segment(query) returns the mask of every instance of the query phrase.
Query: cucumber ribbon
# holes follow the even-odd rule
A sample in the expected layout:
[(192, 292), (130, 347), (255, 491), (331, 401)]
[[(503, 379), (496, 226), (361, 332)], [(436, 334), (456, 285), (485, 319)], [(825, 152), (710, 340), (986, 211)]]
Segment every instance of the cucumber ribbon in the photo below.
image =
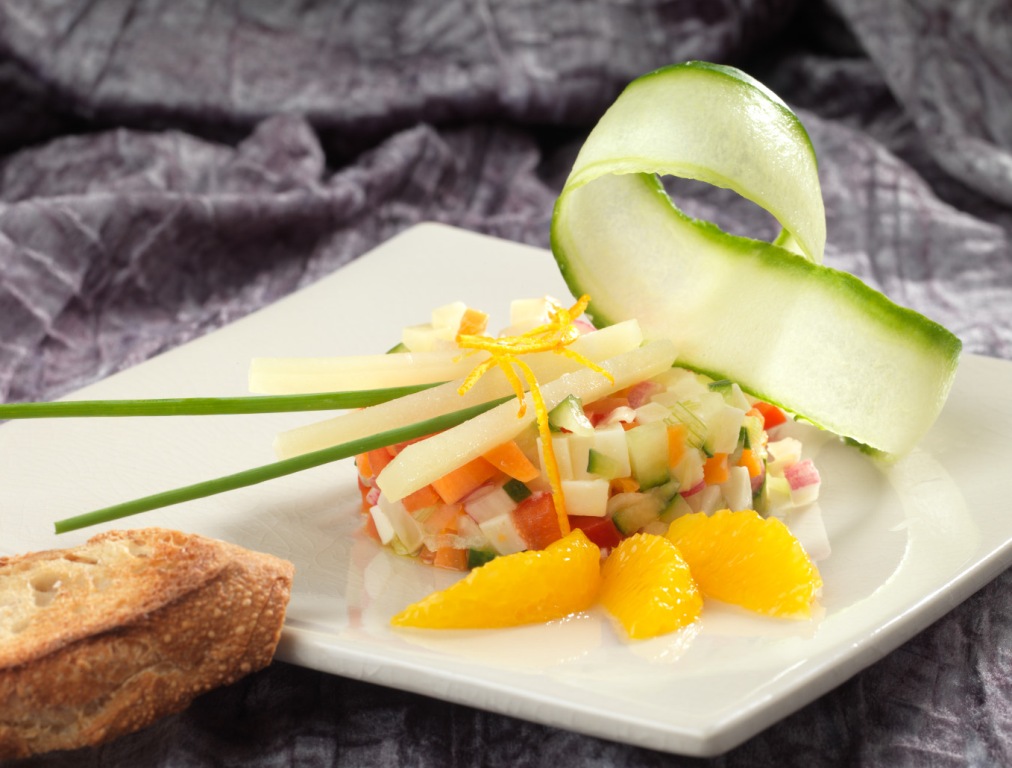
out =
[[(776, 404), (821, 427), (888, 455), (900, 455), (914, 446), (941, 411), (954, 377), (961, 346), (956, 336), (922, 315), (897, 305), (853, 276), (822, 265), (827, 228), (815, 153), (805, 128), (787, 105), (761, 83), (734, 68), (702, 62), (689, 62), (660, 69), (631, 82), (591, 132), (556, 203), (551, 230), (552, 252), (573, 295), (591, 295), (588, 313), (598, 326), (636, 317), (647, 336), (672, 338), (680, 352), (678, 364), (709, 375), (736, 380), (750, 394)], [(690, 219), (669, 198), (657, 175), (672, 175), (730, 188), (774, 215), (784, 229), (773, 244), (727, 234), (711, 223)]]

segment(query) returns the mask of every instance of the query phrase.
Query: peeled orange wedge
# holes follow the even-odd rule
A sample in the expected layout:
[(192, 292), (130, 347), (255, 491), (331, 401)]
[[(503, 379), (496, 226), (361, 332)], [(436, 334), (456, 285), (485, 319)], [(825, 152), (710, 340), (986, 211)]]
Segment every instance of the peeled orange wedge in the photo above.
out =
[(597, 598), (601, 581), (599, 548), (587, 539), (581, 530), (574, 531), (540, 551), (526, 551), (497, 558), (472, 571), (462, 580), (411, 605), (391, 619), (392, 626), (433, 629), (458, 629), (499, 628), (548, 621), (590, 608)]
[(809, 618), (822, 584), (819, 573), (799, 542), (782, 522), (774, 518), (764, 518), (755, 512), (722, 510), (710, 515), (699, 513), (685, 515), (675, 520), (668, 529), (667, 538), (675, 544), (688, 564), (703, 595), (767, 615), (786, 618)]
[(702, 607), (702, 598), (687, 564), (673, 543), (664, 537), (652, 534), (637, 534), (624, 540), (611, 552), (602, 569), (601, 603), (623, 629), (630, 639), (646, 639), (674, 631), (693, 622), (699, 617)]

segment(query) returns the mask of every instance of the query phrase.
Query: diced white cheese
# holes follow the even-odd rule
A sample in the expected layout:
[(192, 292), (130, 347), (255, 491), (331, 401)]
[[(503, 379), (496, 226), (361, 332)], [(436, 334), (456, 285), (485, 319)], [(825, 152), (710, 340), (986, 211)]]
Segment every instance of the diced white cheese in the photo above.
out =
[(478, 525), (487, 538), (489, 542), (499, 555), (505, 555), (523, 551), (527, 547), (509, 513), (497, 516)]
[(501, 487), (494, 487), (483, 493), (475, 494), (466, 500), (464, 506), (466, 512), (479, 524), (498, 516), (507, 513), (516, 507), (516, 503), (510, 497)]
[[(552, 447), (561, 480), (574, 479), (573, 464), (570, 448), (569, 435), (552, 435)], [(539, 465), (543, 475), (547, 474), (545, 470), (546, 466), (543, 442), (539, 437), (538, 444)]]
[(747, 468), (742, 466), (729, 467), (729, 478), (721, 486), (721, 490), (726, 506), (733, 511), (740, 511), (753, 508), (751, 484), (751, 479)]
[(586, 480), (563, 480), (561, 485), (567, 514), (585, 516), (604, 517), (607, 512), (608, 497), (610, 484), (607, 480), (598, 478)]
[(724, 405), (713, 413), (709, 419), (709, 433), (707, 442), (713, 452), (729, 454), (736, 450), (744, 417), (745, 411), (730, 405)]
[(409, 553), (417, 552), (421, 548), (423, 536), (423, 531), (417, 521), (413, 518), (400, 501), (395, 502), (391, 501), (381, 493), (376, 504), (388, 520), (396, 537)]
[(671, 415), (670, 410), (662, 404), (655, 402), (650, 402), (635, 409), (636, 421), (643, 424), (670, 419)]
[(369, 508), (369, 513), (373, 521), (379, 537), (382, 544), (386, 545), (390, 543), (394, 536), (394, 529), (385, 513), (376, 504)]

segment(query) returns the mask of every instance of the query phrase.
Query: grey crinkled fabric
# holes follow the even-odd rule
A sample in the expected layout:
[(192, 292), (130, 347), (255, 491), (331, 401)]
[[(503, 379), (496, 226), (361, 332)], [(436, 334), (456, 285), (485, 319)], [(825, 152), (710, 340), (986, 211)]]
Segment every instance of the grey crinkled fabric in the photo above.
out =
[[(324, 276), (419, 221), (438, 221), (520, 242), (547, 247), (551, 208), (582, 138), (626, 81), (655, 67), (690, 57), (732, 63), (760, 77), (798, 110), (818, 152), (829, 230), (826, 260), (953, 329), (968, 351), (1012, 360), (1012, 6), (1002, 0), (912, 0), (902, 3), (844, 0), (509, 2), (164, 2), (15, 0), (0, 5), (0, 339), (0, 400), (51, 399), (213, 330)], [(992, 766), (1012, 763), (1012, 583), (1008, 571), (940, 620), (850, 680), (720, 758), (701, 760), (666, 755), (279, 663), (197, 700), (188, 710), (104, 747), (25, 760), (25, 766), (558, 766)], [(684, 209), (733, 231), (773, 238), (776, 229), (749, 204), (720, 190), (673, 184)]]

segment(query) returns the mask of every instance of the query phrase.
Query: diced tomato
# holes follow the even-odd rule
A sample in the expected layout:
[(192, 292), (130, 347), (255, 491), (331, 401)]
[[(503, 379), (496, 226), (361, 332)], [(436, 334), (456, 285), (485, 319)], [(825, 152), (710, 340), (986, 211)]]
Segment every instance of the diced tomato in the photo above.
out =
[(541, 550), (562, 537), (559, 521), (551, 493), (541, 492), (532, 495), (525, 499), (511, 512), (512, 518), (523, 540), (529, 549)]
[(611, 518), (607, 517), (583, 516), (569, 516), (571, 528), (580, 529), (585, 533), (588, 539), (602, 549), (609, 549), (618, 545), (621, 540), (621, 535)]

